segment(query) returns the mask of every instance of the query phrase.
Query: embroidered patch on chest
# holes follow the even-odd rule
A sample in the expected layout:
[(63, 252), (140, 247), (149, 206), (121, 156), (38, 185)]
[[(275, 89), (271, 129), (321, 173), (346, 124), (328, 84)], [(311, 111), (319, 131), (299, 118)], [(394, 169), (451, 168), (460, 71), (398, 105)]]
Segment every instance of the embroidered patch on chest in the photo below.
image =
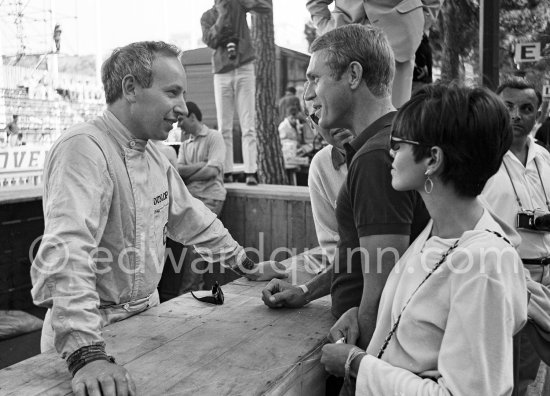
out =
[(168, 199), (168, 191), (166, 191), (153, 198), (153, 203), (155, 206), (163, 202), (167, 199)]

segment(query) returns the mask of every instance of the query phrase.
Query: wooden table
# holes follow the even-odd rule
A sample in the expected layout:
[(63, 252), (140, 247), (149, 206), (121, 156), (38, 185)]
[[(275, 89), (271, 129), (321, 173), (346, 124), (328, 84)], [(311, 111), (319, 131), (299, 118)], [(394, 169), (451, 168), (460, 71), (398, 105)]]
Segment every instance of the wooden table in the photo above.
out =
[[(127, 368), (136, 382), (139, 395), (323, 395), (326, 375), (319, 361), (321, 347), (334, 320), (330, 312), (330, 297), (326, 297), (315, 301), (300, 309), (269, 310), (259, 297), (265, 282), (251, 282), (242, 278), (223, 287), (226, 304), (219, 306), (209, 305), (195, 300), (188, 294), (173, 299), (143, 313), (105, 328), (104, 333), (108, 352), (114, 355), (119, 363)], [(41, 354), (0, 371), (0, 395), (65, 395), (71, 393), (70, 380), (65, 364), (54, 351)], [(286, 261), (291, 270), (293, 282), (301, 283), (313, 275), (304, 269), (303, 260), (292, 258)]]

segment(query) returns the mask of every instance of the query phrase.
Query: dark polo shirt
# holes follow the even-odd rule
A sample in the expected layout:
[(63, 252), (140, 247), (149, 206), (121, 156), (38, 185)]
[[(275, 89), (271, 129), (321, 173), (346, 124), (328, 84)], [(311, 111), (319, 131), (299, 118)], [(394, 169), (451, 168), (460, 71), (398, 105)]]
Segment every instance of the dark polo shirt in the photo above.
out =
[[(345, 147), (349, 169), (346, 181), (340, 191), (337, 201), (336, 215), (339, 234), (338, 251), (333, 269), (331, 290), (333, 315), (339, 317), (349, 309), (359, 305), (362, 297), (363, 281), (359, 238), (365, 236), (390, 234), (409, 235), (411, 243), (424, 228), (429, 219), (429, 215), (419, 194), (415, 191), (399, 192), (393, 189), (391, 171), (392, 159), (390, 155), (389, 136), (395, 112), (391, 112), (375, 121)], [(378, 260), (375, 256), (369, 260)], [(356, 253), (350, 254), (356, 248)]]

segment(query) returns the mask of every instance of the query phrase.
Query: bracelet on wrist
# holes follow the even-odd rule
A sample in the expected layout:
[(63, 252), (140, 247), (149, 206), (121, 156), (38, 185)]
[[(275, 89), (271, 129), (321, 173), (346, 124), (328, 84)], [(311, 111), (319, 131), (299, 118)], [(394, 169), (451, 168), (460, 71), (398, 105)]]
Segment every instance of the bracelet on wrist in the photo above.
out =
[(116, 363), (114, 357), (108, 355), (105, 351), (105, 343), (101, 342), (96, 344), (91, 345), (82, 347), (72, 353), (67, 359), (68, 368), (70, 372), (73, 377), (79, 370), (87, 364), (93, 361), (100, 360), (104, 360), (108, 361), (112, 363)]
[(240, 263), (238, 264), (234, 264), (231, 268), (233, 271), (242, 276), (249, 277), (256, 266), (256, 263), (249, 258), (245, 255), (245, 256), (244, 260)]
[(345, 370), (344, 382), (348, 384), (350, 383), (351, 379), (350, 375), (350, 371), (351, 365), (354, 359), (361, 355), (365, 354), (365, 351), (358, 347), (353, 347), (349, 352), (344, 366)]

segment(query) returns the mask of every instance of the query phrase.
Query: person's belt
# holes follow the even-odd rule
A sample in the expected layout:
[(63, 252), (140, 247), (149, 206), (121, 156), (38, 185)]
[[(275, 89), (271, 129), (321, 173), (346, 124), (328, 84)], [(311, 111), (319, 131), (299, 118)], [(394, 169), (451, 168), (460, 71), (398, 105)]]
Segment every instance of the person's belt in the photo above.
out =
[(524, 264), (531, 265), (549, 265), (550, 263), (550, 257), (541, 257), (543, 258), (526, 259), (522, 259), (522, 261)]

